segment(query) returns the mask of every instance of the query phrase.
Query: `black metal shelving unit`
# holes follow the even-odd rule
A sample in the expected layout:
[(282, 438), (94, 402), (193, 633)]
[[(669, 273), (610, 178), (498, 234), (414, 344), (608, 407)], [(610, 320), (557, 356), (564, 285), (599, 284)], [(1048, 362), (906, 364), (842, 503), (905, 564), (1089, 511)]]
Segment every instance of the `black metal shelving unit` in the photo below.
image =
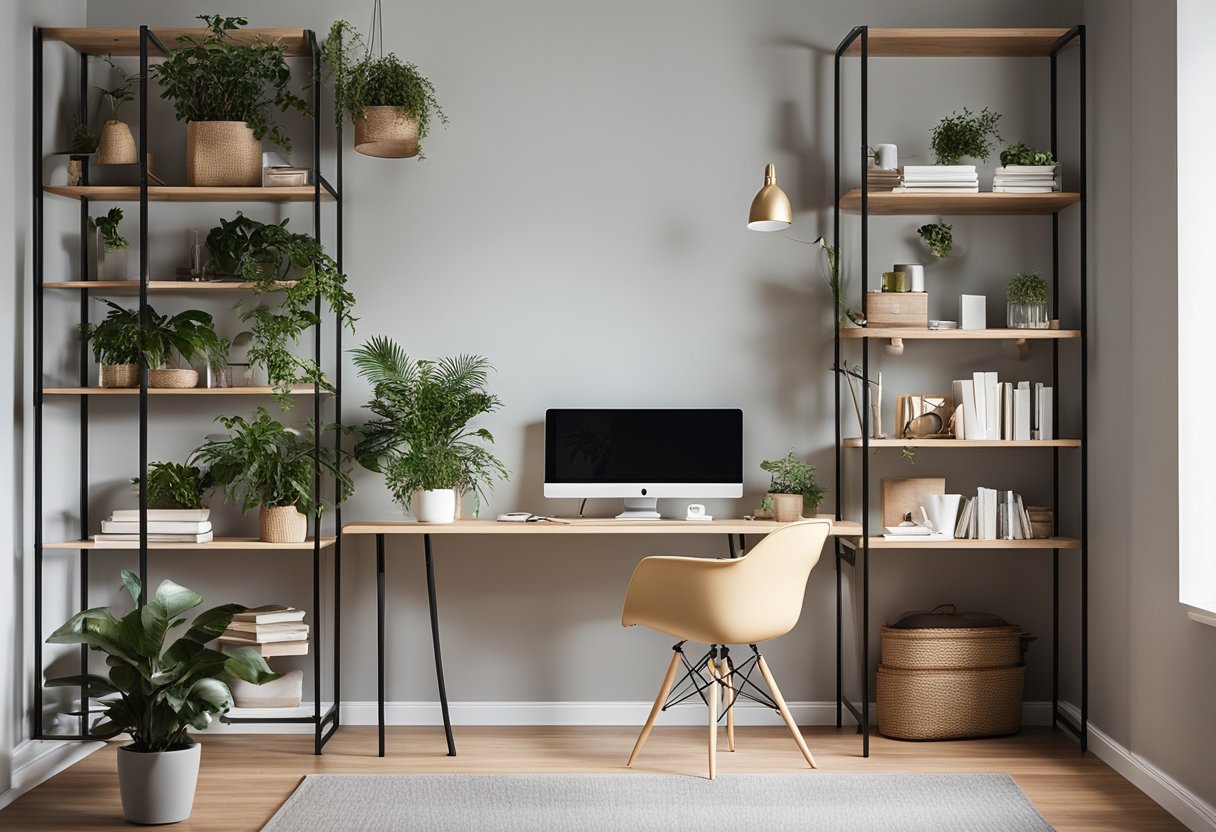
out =
[[(149, 278), (149, 201), (154, 198), (180, 202), (312, 202), (314, 238), (321, 240), (323, 225), (322, 201), (335, 202), (336, 262), (342, 269), (342, 129), (337, 129), (335, 177), (333, 184), (323, 175), (321, 160), (321, 50), (313, 30), (297, 30), (288, 57), (306, 60), (312, 91), (312, 186), (292, 192), (268, 189), (263, 198), (247, 189), (198, 189), (198, 198), (181, 188), (159, 193), (148, 186), (148, 69), (151, 54), (166, 56), (171, 51), (148, 25), (126, 30), (33, 29), (32, 97), (33, 303), (33, 483), (34, 663), (38, 673), (33, 685), (33, 738), (88, 740), (89, 700), (87, 689), (79, 690), (83, 714), (76, 734), (46, 733), (43, 709), (44, 565), (48, 544), (44, 537), (43, 469), (44, 389), (45, 288), (44, 152), (42, 124), (44, 104), (44, 43), (60, 42), (78, 54), (80, 123), (88, 122), (89, 58), (108, 54), (139, 58), (139, 188), (89, 191), (86, 164), (81, 189), (59, 189), (53, 193), (79, 200), (80, 272), (79, 322), (89, 321), (88, 250), (86, 243), (90, 201), (139, 201), (138, 298), (141, 320), (147, 321)], [(231, 716), (230, 723), (311, 724), (314, 728), (314, 753), (318, 755), (340, 725), (341, 508), (335, 509), (333, 541), (323, 541), (321, 513), (316, 511), (311, 518), (312, 538), (299, 546), (299, 552), (311, 551), (313, 713), (291, 716)], [(77, 398), (79, 417), (79, 540), (86, 541), (90, 530), (89, 493), (89, 352), (83, 340), (78, 354), (80, 395), (53, 397), (65, 401)], [(322, 710), (323, 653), (321, 620), (324, 548), (332, 548), (332, 704)], [(147, 366), (141, 366), (138, 405), (139, 472), (145, 471), (148, 463), (149, 401)], [(333, 421), (342, 422), (342, 321), (334, 314)], [(146, 594), (148, 581), (147, 494), (143, 476), (139, 490), (141, 529), (138, 551), (138, 570)], [(82, 548), (77, 551), (81, 609), (89, 607), (90, 549)], [(324, 390), (315, 382), (310, 392), (313, 422), (320, 428)], [(321, 494), (321, 431), (315, 431), (314, 493)], [(314, 327), (313, 358), (320, 367), (324, 356), (322, 327)], [(88, 671), (88, 648), (80, 647), (80, 673)], [(320, 320), (321, 297), (313, 305)], [(335, 448), (340, 448), (340, 432), (335, 432)], [(59, 544), (55, 550), (74, 551)]]
[[(837, 46), (834, 63), (834, 246), (840, 251), (842, 209), (860, 214), (859, 264), (862, 299), (869, 288), (869, 222), (872, 214), (1050, 214), (1052, 233), (1052, 306), (1060, 314), (1060, 212), (1074, 206), (1079, 213), (1078, 310), (1075, 338), (1051, 337), (1052, 386), (1059, 392), (1061, 340), (1077, 340), (1079, 347), (1079, 539), (1053, 537), (1036, 548), (1052, 552), (1052, 725), (1064, 727), (1077, 737), (1082, 753), (1087, 749), (1088, 709), (1088, 656), (1087, 429), (1088, 423), (1087, 328), (1086, 97), (1085, 26), (1066, 29), (960, 30), (872, 29), (866, 25), (853, 28)], [(1078, 50), (1078, 141), (1076, 161), (1077, 193), (1048, 195), (1057, 198), (995, 208), (976, 201), (972, 209), (923, 210), (923, 204), (901, 206), (895, 197), (925, 198), (917, 195), (890, 195), (876, 213), (867, 184), (867, 157), (863, 149), (869, 147), (869, 61), (876, 57), (1002, 57), (1047, 58), (1050, 62), (1050, 147), (1059, 160), (1058, 56), (1072, 46)], [(836, 541), (837, 728), (842, 726), (845, 709), (858, 721), (864, 756), (870, 756), (870, 686), (871, 455), (870, 358), (871, 340), (884, 340), (892, 335), (869, 335), (862, 329), (843, 337), (839, 317), (835, 315), (834, 366), (840, 367), (843, 342), (860, 341), (862, 382), (860, 461), (862, 538)], [(1079, 720), (1072, 720), (1060, 707), (1061, 553), (1079, 552)], [(855, 704), (845, 693), (843, 657), (843, 564), (847, 564), (861, 583), (860, 702)], [(859, 59), (860, 137), (856, 153), (841, 154), (841, 64), (846, 57)], [(845, 439), (842, 426), (841, 375), (836, 373), (835, 410), (837, 519), (844, 519), (843, 480)], [(1060, 532), (1061, 448), (1052, 444), (1052, 501), (1056, 536)], [(860, 192), (841, 193), (841, 171), (851, 165), (860, 175)], [(1060, 395), (1053, 397), (1053, 424), (1060, 425)]]

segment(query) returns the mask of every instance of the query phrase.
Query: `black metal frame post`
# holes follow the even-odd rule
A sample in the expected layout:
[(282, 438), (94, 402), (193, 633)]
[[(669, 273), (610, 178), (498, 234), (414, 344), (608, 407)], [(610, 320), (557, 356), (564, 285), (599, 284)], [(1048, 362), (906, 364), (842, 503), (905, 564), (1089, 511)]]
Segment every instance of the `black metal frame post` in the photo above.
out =
[[(320, 623), (321, 587), (321, 440), (322, 431), (321, 410), (322, 385), (318, 374), (313, 383), (313, 504), (313, 553), (312, 566), (313, 588), (313, 613), (316, 625), (314, 639), (313, 669), (314, 715), (315, 722), (314, 753), (318, 755), (322, 752), (324, 727), (322, 720), (322, 635)], [(313, 83), (313, 226), (314, 238), (320, 243), (322, 236), (320, 165), (320, 61), (319, 50), (315, 37), (310, 37), (311, 70)], [(322, 359), (322, 300), (319, 288), (314, 296), (314, 314), (316, 323), (314, 327), (313, 359), (319, 374)]]
[(385, 590), (385, 534), (375, 534), (377, 589), (377, 680), (378, 702), (378, 757), (385, 757), (385, 619), (386, 613)]
[[(141, 24), (139, 52), (140, 103), (139, 108), (139, 186), (140, 190), (139, 209), (139, 312), (141, 327), (148, 327), (148, 219), (148, 177), (147, 162), (148, 130), (148, 104), (147, 97), (149, 28)], [(141, 582), (140, 604), (146, 600), (148, 579), (148, 544), (147, 519), (148, 501), (147, 486), (148, 438), (148, 368), (145, 356), (141, 352), (139, 396), (139, 493), (139, 574)]]
[(43, 424), (43, 309), (44, 295), (43, 152), (43, 41), (41, 29), (34, 26), (32, 38), (33, 65), (32, 78), (32, 130), (31, 155), (33, 218), (32, 284), (31, 291), (33, 305), (32, 328), (33, 348), (31, 380), (31, 392), (33, 416), (33, 578), (34, 590), (33, 607), (34, 629), (33, 659), (35, 671), (31, 736), (36, 739), (44, 737), (43, 714), (43, 651), (42, 636), (43, 599), (43, 485), (42, 468)]
[[(81, 540), (87, 540), (89, 525), (89, 396), (82, 393), (79, 397), (79, 485), (78, 508)], [(88, 280), (88, 240), (89, 200), (82, 196), (79, 207), (79, 246), (78, 257), (79, 281)], [(80, 124), (88, 124), (88, 100), (89, 82), (88, 55), (82, 52), (79, 56), (79, 96), (77, 116)], [(78, 554), (79, 568), (79, 604), (81, 610), (89, 608), (89, 549), (81, 549)], [(86, 682), (82, 681), (80, 689), (80, 736), (89, 735), (90, 700)], [(89, 353), (87, 339), (81, 338), (78, 353), (78, 379), (82, 389), (88, 387)], [(79, 325), (83, 328), (89, 321), (89, 293), (82, 290), (79, 294)], [(80, 648), (80, 672), (83, 681), (87, 676), (89, 647), (82, 644)], [(82, 164), (81, 184), (88, 184), (88, 163), (86, 159)]]
[(436, 597), (436, 592), (431, 535), (424, 533), (423, 538), (431, 628), (432, 633), (437, 683), (448, 750), (448, 756), (456, 756), (456, 752), (451, 724), (447, 694), (443, 671)]

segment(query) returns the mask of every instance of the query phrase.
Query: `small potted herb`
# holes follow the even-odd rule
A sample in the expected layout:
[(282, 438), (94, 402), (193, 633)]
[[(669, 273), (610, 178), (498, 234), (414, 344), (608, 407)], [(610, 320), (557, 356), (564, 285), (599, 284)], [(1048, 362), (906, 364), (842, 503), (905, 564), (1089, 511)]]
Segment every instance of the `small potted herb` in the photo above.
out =
[(124, 308), (106, 299), (109, 310), (104, 320), (97, 324), (88, 323), (80, 327), (82, 334), (89, 341), (94, 358), (99, 366), (99, 385), (104, 388), (126, 388), (139, 386), (140, 359), (143, 353), (143, 332), (138, 311)]
[(87, 158), (97, 150), (98, 138), (90, 129), (88, 125), (79, 121), (75, 121), (70, 134), (67, 167), (67, 174), (66, 185), (75, 186), (79, 185), (83, 177), (84, 166)]
[(119, 227), (124, 215), (122, 208), (113, 207), (103, 216), (89, 218), (90, 227), (94, 229), (97, 235), (96, 244), (98, 256), (97, 279), (102, 280), (120, 281), (129, 279), (128, 264), (128, 254), (131, 247), (129, 242), (121, 233)]
[(358, 31), (348, 21), (340, 20), (334, 23), (324, 45), (324, 55), (333, 75), (335, 98), (335, 117), (339, 131), (347, 118), (355, 124), (355, 150), (365, 155), (386, 158), (425, 158), (421, 143), (429, 134), (433, 119), (447, 125), (447, 119), (437, 99), (433, 83), (420, 73), (416, 65), (402, 60), (392, 53), (373, 57), (370, 42), (366, 45)]
[(138, 162), (138, 150), (130, 127), (119, 118), (121, 108), (124, 103), (134, 100), (135, 96), (134, 90), (140, 79), (139, 75), (130, 75), (115, 64), (108, 56), (105, 61), (119, 77), (117, 85), (109, 88), (97, 87), (110, 109), (110, 113), (101, 130), (97, 151), (97, 163), (102, 164), (132, 164)]
[[(216, 419), (230, 432), (226, 438), (209, 440), (193, 452), (187, 464), (207, 469), (213, 487), (221, 490), (225, 500), (239, 506), (243, 513), (259, 508), (260, 541), (275, 543), (298, 543), (306, 540), (309, 515), (320, 512), (323, 505), (322, 495), (314, 493), (314, 442), (312, 425), (304, 432), (282, 425), (259, 406), (252, 421), (236, 416)], [(321, 474), (336, 477), (339, 505), (351, 493), (353, 485), (349, 473), (349, 454), (335, 450), (330, 442), (323, 442), (320, 447), (319, 462)], [(331, 429), (345, 430), (335, 425)]]
[[(779, 522), (792, 522), (801, 518), (804, 511), (809, 511), (812, 515), (816, 513), (826, 494), (826, 489), (815, 482), (815, 467), (797, 458), (791, 448), (786, 457), (776, 460), (764, 460), (759, 467), (772, 475), (767, 497), (771, 498), (771, 509), (774, 519)], [(767, 500), (761, 507), (766, 507)]]
[(1046, 281), (1036, 272), (1016, 273), (1010, 280), (1007, 286), (1007, 326), (1012, 329), (1047, 329), (1050, 325), (1048, 314), (1048, 289)]
[(945, 223), (940, 217), (938, 223), (926, 224), (921, 226), (916, 230), (921, 239), (929, 248), (932, 254), (939, 259), (943, 259), (949, 256), (953, 245), (952, 234), (952, 226)]
[[(196, 466), (174, 462), (152, 461), (147, 465), (147, 499), (149, 509), (201, 509), (205, 507), (203, 501), (205, 492), (212, 486), (210, 475)], [(139, 486), (140, 478), (131, 478), (131, 485)]]
[(961, 116), (957, 111), (945, 118), (933, 129), (931, 136), (931, 147), (938, 165), (959, 165), (965, 157), (986, 161), (993, 148), (993, 142), (1002, 140), (996, 128), (1002, 116), (986, 107), (977, 115), (964, 106)]

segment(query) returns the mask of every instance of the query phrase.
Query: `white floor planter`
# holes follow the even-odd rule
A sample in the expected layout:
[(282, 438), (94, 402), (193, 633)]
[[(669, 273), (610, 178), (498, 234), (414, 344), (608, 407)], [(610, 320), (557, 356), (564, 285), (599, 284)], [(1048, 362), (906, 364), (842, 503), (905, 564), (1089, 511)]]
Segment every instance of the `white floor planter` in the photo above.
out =
[(196, 743), (186, 748), (173, 751), (145, 753), (130, 750), (130, 746), (122, 746), (117, 753), (119, 785), (124, 815), (131, 822), (144, 825), (175, 823), (186, 819), (190, 815), (196, 788), (202, 746)]
[(445, 524), (453, 522), (455, 518), (456, 502), (456, 493), (454, 489), (440, 489), (438, 490), (422, 490), (415, 492), (411, 503), (411, 507), (418, 522), (425, 523)]

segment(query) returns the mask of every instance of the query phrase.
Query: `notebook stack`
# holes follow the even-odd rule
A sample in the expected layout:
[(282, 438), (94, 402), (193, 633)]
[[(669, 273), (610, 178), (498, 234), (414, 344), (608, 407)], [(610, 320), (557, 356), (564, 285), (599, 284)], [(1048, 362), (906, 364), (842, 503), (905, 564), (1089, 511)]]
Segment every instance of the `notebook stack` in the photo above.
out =
[(280, 605), (267, 605), (236, 613), (228, 627), (218, 640), (223, 644), (256, 647), (263, 657), (290, 655), (306, 655), (308, 651), (309, 626), (303, 622), (305, 611)]
[(1026, 165), (1012, 165), (998, 168), (995, 173), (993, 183), (993, 193), (1049, 193), (1061, 190), (1061, 182), (1057, 165), (1030, 166)]
[(933, 165), (931, 166), (907, 166), (903, 168), (903, 187), (895, 188), (896, 192), (919, 193), (979, 193), (979, 182), (977, 170), (974, 165)]
[[(147, 538), (149, 542), (166, 543), (210, 543), (213, 539), (212, 525), (209, 520), (209, 508), (197, 509), (147, 509)], [(102, 521), (101, 532), (92, 537), (97, 548), (132, 548), (137, 547), (140, 539), (140, 511), (136, 509), (114, 510), (109, 518)]]
[(891, 191), (900, 185), (901, 177), (898, 169), (869, 168), (867, 174), (867, 187), (870, 192)]

